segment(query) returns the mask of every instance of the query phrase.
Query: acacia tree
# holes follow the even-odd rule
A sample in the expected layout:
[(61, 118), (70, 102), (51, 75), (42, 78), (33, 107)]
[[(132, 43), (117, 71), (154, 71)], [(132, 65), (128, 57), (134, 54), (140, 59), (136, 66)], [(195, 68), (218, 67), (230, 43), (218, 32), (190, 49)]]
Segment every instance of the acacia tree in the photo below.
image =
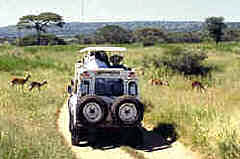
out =
[(208, 31), (211, 38), (213, 38), (217, 45), (222, 39), (222, 37), (224, 34), (223, 30), (226, 28), (227, 28), (227, 26), (224, 22), (224, 18), (222, 17), (210, 17), (205, 20), (206, 27)]
[(23, 29), (21, 28), (28, 29), (35, 29), (37, 33), (37, 44), (40, 45), (40, 37), (42, 32), (44, 32), (45, 33), (47, 28), (54, 25), (59, 27), (63, 27), (64, 24), (62, 16), (59, 15), (55, 13), (49, 12), (45, 12), (38, 15), (27, 15), (20, 18), (18, 23), (17, 26), (17, 27)]

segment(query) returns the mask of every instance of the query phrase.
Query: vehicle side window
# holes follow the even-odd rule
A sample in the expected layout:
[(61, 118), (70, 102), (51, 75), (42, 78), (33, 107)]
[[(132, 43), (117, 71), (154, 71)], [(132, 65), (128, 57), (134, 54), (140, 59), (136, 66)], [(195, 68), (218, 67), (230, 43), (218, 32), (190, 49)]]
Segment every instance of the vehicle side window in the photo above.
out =
[(137, 85), (135, 82), (129, 82), (128, 87), (128, 94), (134, 96), (136, 96), (138, 94)]

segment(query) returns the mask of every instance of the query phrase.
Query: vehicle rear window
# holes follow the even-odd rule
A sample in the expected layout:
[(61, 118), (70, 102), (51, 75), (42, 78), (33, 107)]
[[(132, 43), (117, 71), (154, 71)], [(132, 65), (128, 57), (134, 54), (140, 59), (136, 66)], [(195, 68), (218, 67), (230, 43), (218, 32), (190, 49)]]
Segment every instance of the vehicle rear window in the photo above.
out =
[(96, 80), (95, 87), (95, 91), (96, 95), (107, 96), (122, 96), (124, 93), (123, 84), (123, 80), (121, 79), (102, 78), (97, 78)]

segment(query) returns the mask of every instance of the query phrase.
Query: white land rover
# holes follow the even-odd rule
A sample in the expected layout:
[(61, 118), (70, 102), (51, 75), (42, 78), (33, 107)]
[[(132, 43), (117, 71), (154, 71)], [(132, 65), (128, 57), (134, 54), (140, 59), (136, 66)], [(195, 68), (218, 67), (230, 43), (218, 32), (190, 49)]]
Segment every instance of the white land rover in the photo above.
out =
[[(94, 137), (99, 130), (103, 130), (107, 132), (117, 128), (129, 133), (129, 131), (141, 126), (141, 122), (143, 119), (144, 107), (139, 98), (138, 81), (134, 71), (121, 64), (123, 58), (123, 54), (126, 50), (125, 48), (115, 47), (89, 47), (79, 51), (84, 54), (83, 59), (75, 64), (75, 77), (71, 82), (71, 86), (68, 86), (68, 92), (70, 95), (68, 101), (69, 117), (70, 115), (69, 129), (72, 136), (72, 145), (79, 145), (80, 141), (94, 142)], [(133, 132), (131, 138), (138, 136), (139, 133)]]

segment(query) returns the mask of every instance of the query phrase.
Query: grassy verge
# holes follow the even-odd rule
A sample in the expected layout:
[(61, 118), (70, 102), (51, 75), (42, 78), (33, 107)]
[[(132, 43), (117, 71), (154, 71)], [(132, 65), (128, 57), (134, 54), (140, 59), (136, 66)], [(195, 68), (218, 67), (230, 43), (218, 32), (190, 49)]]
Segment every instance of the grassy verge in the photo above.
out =
[[(216, 46), (212, 44), (193, 44), (189, 45), (179, 44), (172, 44), (161, 47), (153, 47), (131, 50), (127, 60), (130, 65), (137, 67), (142, 67), (139, 61), (143, 61), (142, 58), (154, 59), (159, 58), (160, 60), (165, 51), (177, 47), (187, 47), (194, 50), (203, 49), (207, 52), (208, 58), (205, 62), (208, 66), (213, 66), (212, 75), (205, 78), (194, 76), (187, 78), (179, 74), (175, 74), (164, 68), (153, 67), (148, 68), (144, 67), (145, 75), (140, 77), (141, 86), (141, 95), (144, 101), (149, 106), (145, 115), (145, 122), (156, 126), (160, 123), (165, 123), (175, 125), (177, 133), (183, 143), (190, 145), (196, 150), (204, 154), (204, 158), (215, 158), (232, 159), (239, 158), (240, 153), (239, 144), (240, 135), (239, 126), (239, 118), (237, 114), (240, 112), (238, 105), (240, 105), (239, 100), (240, 96), (237, 92), (240, 87), (239, 79), (240, 75), (239, 66), (239, 60), (238, 53), (233, 51), (232, 46), (236, 49), (240, 48), (239, 44), (231, 44), (230, 47), (226, 44), (222, 44), (222, 46)], [(151, 86), (148, 82), (151, 76), (169, 81), (171, 87), (159, 86)], [(205, 93), (198, 92), (191, 89), (191, 81), (198, 80), (208, 87)]]
[[(37, 158), (51, 159), (64, 158), (75, 158), (70, 149), (64, 142), (64, 140), (57, 131), (56, 123), (57, 117), (57, 109), (61, 107), (65, 101), (66, 97), (65, 91), (66, 85), (69, 80), (69, 69), (60, 68), (64, 65), (64, 59), (62, 59), (57, 55), (64, 56), (65, 52), (56, 52), (47, 56), (45, 55), (49, 52), (38, 52), (34, 55), (23, 50), (25, 48), (20, 48), (21, 56), (10, 55), (8, 51), (13, 51), (17, 48), (7, 49), (0, 53), (0, 66), (1, 70), (0, 83), (0, 155), (2, 159), (17, 158), (21, 159), (24, 158), (28, 159)], [(26, 71), (32, 75), (31, 80), (39, 81), (46, 80), (48, 81), (48, 85), (44, 86), (41, 92), (34, 90), (30, 93), (27, 89), (28, 82), (23, 90), (19, 87), (11, 87), (8, 83), (14, 75), (24, 76)], [(45, 60), (45, 58), (53, 59), (51, 61)]]
[[(186, 78), (180, 74), (176, 74), (165, 68), (152, 66), (148, 67), (144, 67), (145, 72), (144, 76), (140, 76), (141, 92), (141, 96), (143, 100), (148, 106), (145, 115), (145, 122), (151, 124), (157, 125), (161, 123), (173, 124), (181, 141), (191, 146), (204, 154), (206, 158), (219, 159), (217, 158), (230, 159), (239, 158), (240, 150), (239, 144), (240, 138), (239, 124), (240, 100), (239, 90), (240, 86), (239, 53), (240, 47), (239, 43), (229, 43), (216, 46), (213, 44), (171, 44), (144, 48), (138, 45), (132, 46), (127, 45), (129, 52), (126, 56), (125, 61), (130, 67), (143, 67), (143, 59), (152, 59), (161, 58), (167, 50), (178, 47), (189, 48), (195, 50), (202, 49), (207, 53), (208, 59), (204, 62), (209, 66), (215, 66), (212, 75), (206, 78), (196, 77)], [(75, 61), (79, 58), (77, 52), (82, 46), (31, 47), (17, 48), (10, 46), (0, 46), (0, 121), (0, 157), (5, 158), (73, 158), (74, 157), (68, 146), (64, 145), (61, 136), (56, 130), (57, 109), (64, 103), (66, 95), (65, 92), (66, 85), (73, 74)], [(38, 80), (36, 81), (48, 80), (48, 83), (40, 93), (36, 90), (30, 93), (25, 88), (24, 92), (19, 88), (12, 88), (8, 85), (8, 81), (14, 76), (23, 76), (28, 72), (33, 76), (30, 80)], [(208, 86), (206, 93), (201, 93), (191, 89), (191, 80), (199, 80)], [(170, 86), (151, 86), (148, 82), (151, 76), (164, 79), (169, 81)]]

